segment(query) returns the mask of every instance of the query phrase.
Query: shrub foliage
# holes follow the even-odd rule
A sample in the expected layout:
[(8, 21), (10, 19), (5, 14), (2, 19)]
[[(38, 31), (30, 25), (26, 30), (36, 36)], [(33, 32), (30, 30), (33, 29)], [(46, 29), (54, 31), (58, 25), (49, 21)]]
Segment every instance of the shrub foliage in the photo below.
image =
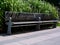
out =
[(58, 12), (55, 7), (50, 4), (47, 2), (39, 0), (0, 0), (0, 24), (2, 24), (2, 21), (4, 14), (5, 11), (12, 11), (19, 12), (23, 12), (36, 13), (44, 13), (48, 14), (51, 13), (54, 17), (58, 17)]

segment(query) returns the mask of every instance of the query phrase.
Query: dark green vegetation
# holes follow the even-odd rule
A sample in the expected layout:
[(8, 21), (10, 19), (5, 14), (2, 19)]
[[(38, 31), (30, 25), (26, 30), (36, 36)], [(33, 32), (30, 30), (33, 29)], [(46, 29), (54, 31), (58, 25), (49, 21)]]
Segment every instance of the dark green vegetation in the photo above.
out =
[(44, 13), (48, 14), (51, 13), (54, 17), (58, 18), (58, 12), (55, 7), (47, 2), (39, 0), (0, 0), (0, 25), (4, 24), (2, 23), (4, 18), (3, 18), (5, 10), (6, 11), (12, 11), (19, 12), (23, 12), (36, 13)]
[(60, 26), (60, 23), (57, 23), (57, 26)]
[(60, 3), (59, 5), (60, 1), (60, 0), (44, 0), (58, 7), (60, 7)]

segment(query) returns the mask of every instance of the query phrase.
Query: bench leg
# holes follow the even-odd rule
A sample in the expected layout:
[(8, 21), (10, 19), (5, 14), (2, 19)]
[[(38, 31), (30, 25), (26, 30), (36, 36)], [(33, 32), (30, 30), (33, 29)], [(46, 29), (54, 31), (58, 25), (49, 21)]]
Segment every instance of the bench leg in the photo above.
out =
[(38, 29), (36, 30), (40, 30), (40, 24), (38, 24), (36, 28)]
[(12, 24), (11, 21), (11, 17), (9, 17), (9, 21), (8, 26), (7, 34), (11, 34), (11, 28)]
[(54, 28), (56, 28), (57, 24), (56, 26), (57, 22), (54, 22), (53, 27)]
[(11, 34), (11, 24), (9, 24), (8, 27), (7, 34)]
[(56, 28), (56, 24), (55, 25), (54, 23), (53, 28)]

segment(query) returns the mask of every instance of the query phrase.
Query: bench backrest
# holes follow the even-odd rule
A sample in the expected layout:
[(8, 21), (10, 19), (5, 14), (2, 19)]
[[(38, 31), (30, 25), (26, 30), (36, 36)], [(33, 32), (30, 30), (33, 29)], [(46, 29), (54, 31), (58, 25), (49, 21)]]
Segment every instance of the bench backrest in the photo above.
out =
[(41, 20), (51, 20), (52, 19), (52, 15), (49, 15), (41, 13), (26, 13), (14, 12), (5, 12), (5, 21), (8, 21), (10, 16), (12, 19), (12, 21), (33, 21), (40, 20), (37, 18), (41, 17)]

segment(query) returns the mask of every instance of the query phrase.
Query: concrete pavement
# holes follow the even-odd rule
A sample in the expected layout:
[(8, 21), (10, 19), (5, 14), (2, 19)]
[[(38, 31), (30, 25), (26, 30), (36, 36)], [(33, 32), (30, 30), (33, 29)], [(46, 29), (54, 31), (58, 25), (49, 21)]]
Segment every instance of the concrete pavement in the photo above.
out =
[(29, 33), (19, 34), (7, 36), (0, 36), (0, 45), (60, 45), (60, 27), (59, 27), (52, 29), (48, 29), (40, 31), (31, 32)]

